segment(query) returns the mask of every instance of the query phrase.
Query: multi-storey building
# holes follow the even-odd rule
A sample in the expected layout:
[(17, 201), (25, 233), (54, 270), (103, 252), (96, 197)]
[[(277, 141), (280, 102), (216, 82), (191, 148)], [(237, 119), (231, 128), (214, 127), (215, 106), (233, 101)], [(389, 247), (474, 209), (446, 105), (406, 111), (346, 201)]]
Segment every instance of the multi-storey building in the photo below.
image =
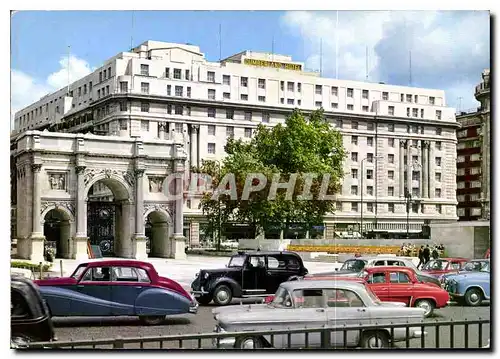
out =
[(475, 98), (482, 103), (479, 108), (462, 112), (456, 117), (461, 126), (457, 133), (457, 198), (458, 204), (457, 213), (460, 220), (467, 221), (481, 219), (489, 219), (490, 177), (490, 81), (489, 69), (482, 72), (482, 82), (475, 89)]
[[(228, 137), (251, 138), (254, 129), (261, 123), (271, 126), (284, 121), (295, 107), (306, 113), (322, 107), (332, 125), (342, 133), (345, 147), (349, 154), (344, 163), (345, 175), (341, 192), (337, 196), (337, 210), (324, 218), (323, 235), (329, 239), (343, 232), (358, 231), (362, 221), (364, 234), (377, 231), (404, 235), (409, 227), (411, 232), (419, 232), (425, 222), (456, 220), (456, 122), (454, 109), (446, 106), (445, 91), (325, 78), (316, 73), (304, 71), (304, 63), (293, 61), (291, 57), (275, 54), (244, 51), (218, 62), (207, 61), (198, 46), (148, 41), (128, 52), (123, 52), (110, 59), (94, 72), (16, 113), (14, 135), (32, 129), (45, 129), (68, 132), (91, 132), (105, 136), (138, 137), (153, 139), (183, 138), (190, 166), (199, 166), (201, 159), (219, 159), (224, 156), (224, 146)], [(196, 198), (185, 200), (185, 234), (196, 243), (203, 217)], [(407, 211), (405, 194), (412, 194), (412, 201)]]

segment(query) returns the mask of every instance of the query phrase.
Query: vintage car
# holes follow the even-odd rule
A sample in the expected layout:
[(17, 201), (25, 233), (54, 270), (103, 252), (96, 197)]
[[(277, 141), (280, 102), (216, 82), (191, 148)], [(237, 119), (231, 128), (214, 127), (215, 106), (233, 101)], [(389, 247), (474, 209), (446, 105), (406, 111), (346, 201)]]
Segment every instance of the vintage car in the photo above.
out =
[(476, 259), (468, 262), (458, 271), (442, 274), (439, 278), (443, 289), (446, 282), (449, 277), (455, 274), (464, 274), (470, 272), (489, 271), (490, 261), (489, 259)]
[(213, 300), (215, 304), (222, 306), (230, 304), (233, 298), (260, 297), (275, 293), (280, 284), (293, 276), (302, 276), (308, 273), (299, 255), (293, 252), (266, 252), (256, 251), (254, 252), (240, 252), (236, 255), (232, 256), (226, 268), (220, 269), (200, 270), (191, 285), (192, 293), (200, 304), (207, 305)]
[(459, 274), (450, 275), (446, 281), (444, 289), (448, 291), (451, 298), (461, 304), (465, 304), (469, 306), (478, 306), (485, 300), (490, 300), (490, 269), (489, 266), (482, 271), (474, 272), (463, 272)]
[(342, 266), (338, 271), (332, 271), (312, 274), (312, 276), (321, 276), (328, 275), (357, 277), (364, 268), (368, 268), (380, 266), (395, 266), (408, 267), (414, 270), (417, 276), (419, 281), (432, 284), (441, 287), (439, 279), (419, 270), (415, 265), (412, 260), (406, 257), (386, 256), (379, 256), (381, 255), (373, 257), (359, 257), (346, 260)]
[[(442, 308), (446, 306), (450, 299), (448, 292), (432, 284), (428, 284), (419, 280), (414, 270), (408, 267), (390, 266), (384, 267), (374, 267), (366, 268), (358, 274), (357, 278), (363, 279), (374, 294), (383, 302), (401, 302), (410, 307), (418, 307), (425, 310), (425, 317), (431, 316), (435, 308)], [(320, 276), (305, 276), (304, 280), (337, 280), (341, 278), (345, 280), (352, 280), (352, 277)]]
[(27, 348), (30, 342), (44, 342), (56, 340), (53, 326), (49, 310), (41, 295), (37, 286), (35, 286), (31, 280), (19, 275), (15, 275), (11, 277), (11, 349)]
[(39, 280), (34, 281), (39, 285), (42, 295), (46, 301), (53, 316), (59, 317), (78, 316), (138, 316), (143, 323), (152, 325), (159, 324), (169, 315), (197, 312), (198, 304), (177, 282), (159, 275), (151, 263), (133, 260), (96, 260), (79, 265), (70, 277)]
[[(363, 331), (357, 330), (347, 331), (346, 347), (387, 348), (391, 342), (406, 340), (406, 328), (395, 328), (393, 339), (390, 335), (390, 329), (384, 328), (384, 324), (395, 323), (420, 323), (424, 318), (424, 310), (420, 308), (409, 308), (400, 303), (381, 302), (369, 289), (365, 284), (350, 280), (326, 281), (313, 281), (299, 280), (282, 283), (278, 289), (272, 302), (267, 304), (243, 305), (216, 308), (212, 311), (217, 322), (214, 332), (243, 332), (275, 330), (328, 327), (335, 328), (345, 326), (376, 325), (380, 328), (377, 332), (370, 330)], [(321, 348), (321, 333), (317, 333), (309, 333), (307, 347), (305, 336), (300, 334), (288, 335), (275, 334), (272, 341), (268, 335), (255, 336), (250, 333), (235, 338), (219, 339), (218, 348), (228, 348), (249, 349), (270, 347), (279, 348), (289, 347), (294, 348)], [(344, 346), (343, 331), (331, 331), (331, 347)], [(409, 336), (413, 338), (425, 335), (417, 325), (409, 329)]]
[(422, 268), (423, 272), (438, 278), (442, 275), (447, 273), (458, 272), (468, 261), (468, 259), (462, 258), (441, 258), (437, 259), (433, 259), (426, 263)]

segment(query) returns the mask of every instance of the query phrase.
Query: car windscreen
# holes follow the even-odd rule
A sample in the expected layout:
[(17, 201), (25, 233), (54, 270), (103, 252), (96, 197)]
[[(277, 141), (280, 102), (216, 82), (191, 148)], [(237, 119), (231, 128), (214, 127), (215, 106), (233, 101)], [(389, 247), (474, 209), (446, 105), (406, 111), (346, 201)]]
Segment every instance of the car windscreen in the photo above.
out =
[(292, 307), (292, 303), (289, 291), (282, 287), (279, 287), (276, 293), (272, 302), (272, 306), (279, 307), (290, 308)]
[(365, 266), (366, 265), (366, 261), (357, 259), (352, 259), (345, 261), (340, 270), (343, 270), (357, 272), (362, 270)]
[(430, 261), (421, 268), (424, 270), (443, 270), (447, 267), (448, 263), (448, 261), (442, 260), (432, 260)]
[(247, 256), (232, 256), (229, 262), (228, 267), (242, 267), (245, 261), (246, 257)]
[(81, 266), (79, 266), (71, 276), (71, 277), (75, 279), (79, 279), (87, 267), (83, 265)]
[(484, 270), (487, 271), (489, 270), (489, 266), (487, 262), (475, 261), (470, 261), (472, 262), (467, 262), (462, 269), (464, 271), (480, 271)]

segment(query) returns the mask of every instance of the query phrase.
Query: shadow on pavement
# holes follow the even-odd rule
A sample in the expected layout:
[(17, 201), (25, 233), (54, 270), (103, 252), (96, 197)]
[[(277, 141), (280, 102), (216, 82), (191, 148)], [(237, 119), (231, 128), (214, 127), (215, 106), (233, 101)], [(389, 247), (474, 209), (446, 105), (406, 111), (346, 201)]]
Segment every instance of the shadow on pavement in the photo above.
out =
[[(69, 317), (62, 318), (54, 317), (53, 322), (55, 327), (103, 327), (126, 326), (146, 326), (136, 317), (79, 317), (67, 318)], [(146, 325), (151, 327), (160, 326), (188, 325), (192, 323), (188, 318), (182, 317), (175, 317), (167, 317), (163, 323), (156, 325)]]

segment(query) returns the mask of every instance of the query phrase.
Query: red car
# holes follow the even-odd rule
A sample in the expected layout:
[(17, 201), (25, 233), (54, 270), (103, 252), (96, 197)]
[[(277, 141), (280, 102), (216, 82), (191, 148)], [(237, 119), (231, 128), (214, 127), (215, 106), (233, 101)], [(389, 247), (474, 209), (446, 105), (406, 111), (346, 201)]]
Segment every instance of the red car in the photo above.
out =
[(455, 272), (458, 273), (462, 268), (469, 260), (464, 258), (441, 258), (437, 259), (433, 259), (424, 265), (421, 270), (437, 278), (439, 278), (441, 275)]
[(138, 316), (144, 323), (153, 325), (161, 323), (167, 315), (197, 313), (198, 304), (177, 282), (159, 275), (151, 263), (133, 260), (96, 260), (80, 264), (69, 278), (55, 278), (33, 281), (40, 287), (40, 291), (48, 306), (52, 316), (61, 317), (88, 316), (100, 317), (107, 316)]
[(348, 277), (326, 276), (305, 277), (304, 280), (333, 280), (337, 279), (358, 281), (365, 280), (372, 292), (382, 301), (395, 302), (401, 302), (411, 307), (419, 307), (425, 309), (425, 316), (428, 317), (432, 314), (435, 308), (441, 308), (446, 306), (450, 299), (447, 291), (433, 284), (424, 283), (419, 281), (414, 270), (408, 267), (390, 266), (382, 266), (378, 267), (365, 268), (357, 277)]

